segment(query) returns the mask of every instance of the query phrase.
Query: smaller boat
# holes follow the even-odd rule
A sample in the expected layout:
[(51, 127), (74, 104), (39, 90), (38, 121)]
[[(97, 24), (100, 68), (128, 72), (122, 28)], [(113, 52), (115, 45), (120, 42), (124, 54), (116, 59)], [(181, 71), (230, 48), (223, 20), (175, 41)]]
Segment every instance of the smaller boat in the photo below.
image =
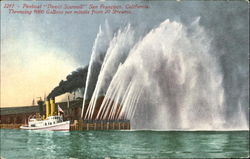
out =
[(42, 130), (59, 131), (69, 131), (70, 127), (70, 121), (63, 121), (63, 120), (62, 116), (50, 116), (47, 119), (43, 120), (42, 120), (39, 118), (33, 118), (29, 119), (28, 125), (26, 126), (21, 126), (20, 129), (33, 130)]
[[(28, 121), (28, 125), (22, 126), (21, 125), (20, 129), (31, 130), (41, 130), (60, 131), (69, 131), (70, 129), (70, 121), (63, 121), (63, 117), (60, 115), (59, 114), (64, 112), (63, 111), (58, 104), (58, 114), (57, 112), (55, 108), (56, 107), (54, 98), (51, 98), (49, 102), (48, 98), (45, 103), (46, 109), (46, 116), (42, 115), (42, 113), (38, 114), (36, 114), (36, 117), (29, 117)], [(42, 108), (44, 102), (40, 99), (38, 102), (38, 103)]]

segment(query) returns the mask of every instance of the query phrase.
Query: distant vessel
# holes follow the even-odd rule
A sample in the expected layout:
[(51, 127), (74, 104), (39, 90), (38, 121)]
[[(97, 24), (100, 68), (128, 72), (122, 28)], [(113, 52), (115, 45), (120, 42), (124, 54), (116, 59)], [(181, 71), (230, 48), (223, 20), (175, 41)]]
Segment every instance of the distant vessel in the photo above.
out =
[[(70, 121), (63, 121), (63, 117), (60, 115), (56, 115), (55, 107), (55, 103), (54, 99), (50, 99), (50, 103), (48, 99), (46, 102), (46, 115), (45, 119), (44, 119), (40, 117), (33, 117), (28, 120), (28, 125), (22, 126), (21, 125), (20, 129), (33, 130), (42, 130), (59, 131), (69, 131), (70, 129)], [(58, 110), (62, 112), (62, 110), (59, 106), (58, 109)]]
[(35, 118), (31, 118), (29, 121), (27, 126), (23, 126), (19, 127), (22, 129), (31, 130), (43, 130), (60, 131), (69, 131), (70, 127), (70, 121), (63, 121), (63, 120), (62, 116), (51, 116), (44, 120), (40, 120)]

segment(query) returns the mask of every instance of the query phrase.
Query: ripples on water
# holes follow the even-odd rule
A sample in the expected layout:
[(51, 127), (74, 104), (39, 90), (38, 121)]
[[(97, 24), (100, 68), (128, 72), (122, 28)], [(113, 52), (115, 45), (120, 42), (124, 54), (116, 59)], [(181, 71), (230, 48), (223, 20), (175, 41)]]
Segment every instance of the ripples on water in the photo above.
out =
[(222, 158), (235, 157), (245, 157), (249, 156), (249, 140), (248, 131), (227, 131), (213, 132), (205, 131), (201, 132), (197, 131), (167, 131), (101, 131), (71, 132), (30, 131), (22, 130), (5, 130), (1, 129), (1, 157), (8, 159), (31, 158), (39, 158), (37, 159), (50, 158), (64, 159), (75, 158), (145, 158), (149, 158), (186, 157), (209, 157), (214, 158), (218, 157)]

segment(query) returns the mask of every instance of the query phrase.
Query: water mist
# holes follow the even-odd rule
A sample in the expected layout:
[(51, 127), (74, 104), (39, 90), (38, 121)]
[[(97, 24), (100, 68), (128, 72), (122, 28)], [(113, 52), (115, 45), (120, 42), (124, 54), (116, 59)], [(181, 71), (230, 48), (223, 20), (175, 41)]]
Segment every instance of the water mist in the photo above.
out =
[[(125, 29), (121, 29), (115, 34), (108, 47), (100, 71), (98, 71), (98, 78), (85, 119), (90, 119), (93, 115), (97, 98), (101, 95), (105, 96), (96, 119), (100, 120), (109, 119), (130, 119), (133, 129), (150, 129), (169, 130), (173, 129), (184, 130), (210, 130), (214, 129), (221, 130), (227, 129), (228, 124), (225, 118), (228, 107), (225, 101), (225, 97), (223, 83), (223, 75), (218, 58), (211, 52), (212, 48), (211, 43), (212, 39), (208, 36), (203, 28), (199, 24), (199, 17), (194, 22), (187, 26), (179, 22), (166, 20), (146, 34), (143, 38), (135, 38), (134, 31), (129, 24)], [(238, 112), (237, 116), (242, 116), (238, 119), (241, 124), (237, 129), (248, 129), (247, 118), (243, 112)], [(119, 111), (119, 115), (114, 114)], [(91, 61), (89, 69), (91, 70)], [(92, 56), (95, 54), (93, 50)]]

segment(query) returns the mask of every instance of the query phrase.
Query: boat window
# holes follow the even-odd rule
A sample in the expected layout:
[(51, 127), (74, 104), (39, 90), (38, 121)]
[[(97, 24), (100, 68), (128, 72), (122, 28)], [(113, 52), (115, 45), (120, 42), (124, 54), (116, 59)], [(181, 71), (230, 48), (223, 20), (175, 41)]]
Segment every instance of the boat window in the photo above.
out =
[(55, 122), (52, 123), (55, 124)]
[(45, 123), (45, 126), (47, 126), (47, 123)]

